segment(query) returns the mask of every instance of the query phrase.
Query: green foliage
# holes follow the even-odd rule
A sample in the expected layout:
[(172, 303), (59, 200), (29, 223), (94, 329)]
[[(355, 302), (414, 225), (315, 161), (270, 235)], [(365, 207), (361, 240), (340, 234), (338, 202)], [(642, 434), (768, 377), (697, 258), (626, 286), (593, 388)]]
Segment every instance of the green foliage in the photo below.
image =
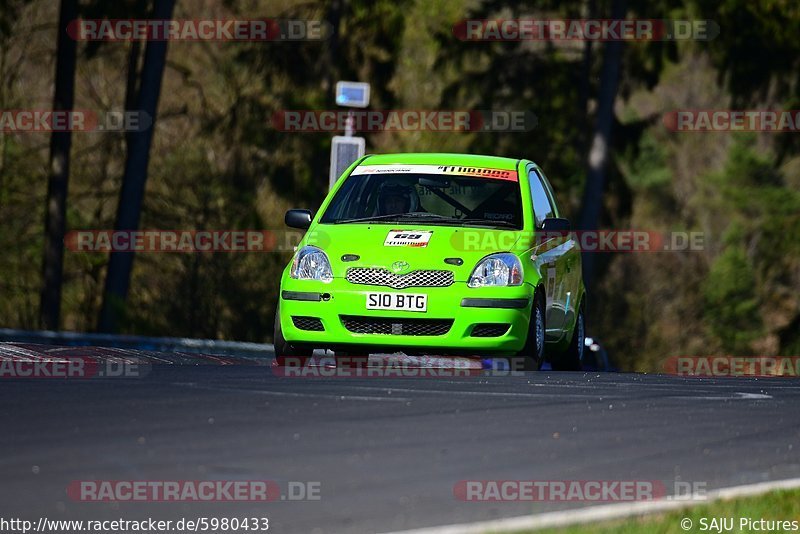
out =
[(720, 27), (720, 36), (709, 43), (709, 49), (719, 70), (719, 78), (726, 81), (735, 102), (742, 105), (762, 101), (770, 92), (779, 98), (795, 97), (800, 77), (800, 43), (796, 37), (800, 31), (800, 17), (795, 0), (768, 0), (763, 1), (741, 0), (696, 0), (699, 11), (717, 22)]
[(639, 147), (639, 152), (632, 163), (630, 171), (626, 177), (627, 183), (636, 190), (662, 189), (672, 183), (672, 172), (667, 164), (668, 150), (666, 146), (660, 142), (651, 134), (646, 134), (642, 137)]
[[(780, 296), (781, 290), (790, 290), (796, 282), (790, 275), (800, 256), (800, 192), (787, 188), (773, 158), (756, 150), (754, 136), (741, 136), (734, 141), (724, 172), (713, 177), (713, 183), (718, 185), (728, 217), (734, 221), (725, 241), (728, 248), (717, 261), (722, 263), (718, 272), (713, 271), (708, 284), (721, 287), (717, 296), (730, 291), (732, 314), (720, 313), (722, 320), (715, 323), (725, 329), (737, 324), (744, 330), (736, 337), (741, 341), (757, 337), (759, 330), (759, 312), (753, 307), (753, 299), (757, 298), (759, 307), (788, 314), (782, 321), (792, 321), (797, 312), (796, 303), (793, 310), (791, 302)], [(740, 290), (749, 293), (746, 297), (733, 291), (734, 285)], [(748, 251), (749, 259), (742, 256)]]
[(740, 240), (739, 232), (731, 231), (728, 237), (729, 245), (712, 265), (704, 287), (704, 296), (705, 300), (704, 315), (712, 331), (719, 339), (723, 348), (733, 354), (747, 354), (750, 343), (758, 337), (761, 332), (761, 318), (759, 312), (759, 304), (756, 293), (756, 278)]

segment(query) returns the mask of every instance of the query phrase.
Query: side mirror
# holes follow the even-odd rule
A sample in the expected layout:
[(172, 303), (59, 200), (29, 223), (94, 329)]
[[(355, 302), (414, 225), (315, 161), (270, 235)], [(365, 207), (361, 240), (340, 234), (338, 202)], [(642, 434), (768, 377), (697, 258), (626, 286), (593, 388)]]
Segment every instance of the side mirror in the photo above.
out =
[(546, 218), (542, 224), (542, 230), (547, 233), (560, 234), (568, 234), (571, 230), (571, 224), (569, 220), (564, 218)]
[(285, 213), (285, 224), (290, 227), (301, 229), (307, 229), (311, 226), (312, 216), (311, 211), (304, 209), (291, 209)]

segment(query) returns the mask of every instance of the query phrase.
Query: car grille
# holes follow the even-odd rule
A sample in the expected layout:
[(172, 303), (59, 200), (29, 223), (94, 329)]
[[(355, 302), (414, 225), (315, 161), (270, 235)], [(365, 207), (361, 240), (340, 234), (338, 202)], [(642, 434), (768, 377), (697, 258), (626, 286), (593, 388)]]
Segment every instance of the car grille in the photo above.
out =
[(500, 324), (485, 323), (481, 324), (476, 324), (472, 331), (471, 337), (499, 337), (505, 334), (509, 330), (510, 326), (509, 324)]
[(320, 319), (315, 317), (301, 316), (291, 316), (292, 320), (295, 327), (301, 330), (310, 331), (324, 331), (324, 327)]
[(442, 270), (417, 270), (401, 275), (395, 274), (386, 269), (378, 268), (349, 268), (346, 274), (346, 280), (351, 283), (356, 284), (384, 286), (396, 289), (402, 289), (414, 287), (446, 287), (454, 284), (454, 275), (452, 271)]
[(341, 315), (340, 319), (347, 330), (354, 333), (366, 334), (404, 335), (411, 336), (439, 336), (447, 334), (452, 326), (454, 319), (407, 319)]

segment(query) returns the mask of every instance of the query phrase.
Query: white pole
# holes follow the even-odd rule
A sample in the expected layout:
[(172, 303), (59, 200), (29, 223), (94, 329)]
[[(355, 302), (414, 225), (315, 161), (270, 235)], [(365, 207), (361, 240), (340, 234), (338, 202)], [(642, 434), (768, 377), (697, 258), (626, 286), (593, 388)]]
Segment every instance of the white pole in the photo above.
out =
[(354, 134), (354, 118), (353, 109), (348, 110), (347, 118), (345, 124), (345, 128), (344, 137), (352, 137)]

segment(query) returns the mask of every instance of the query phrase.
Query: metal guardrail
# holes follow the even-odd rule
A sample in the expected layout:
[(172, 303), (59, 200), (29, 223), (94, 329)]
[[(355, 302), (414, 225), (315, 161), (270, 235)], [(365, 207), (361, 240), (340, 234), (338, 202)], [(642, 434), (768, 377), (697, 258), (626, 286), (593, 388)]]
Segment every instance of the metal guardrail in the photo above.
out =
[(274, 345), (254, 343), (204, 339), (159, 337), (54, 331), (30, 331), (0, 328), (0, 341), (9, 342), (72, 346), (93, 346), (163, 352), (197, 353), (261, 359), (274, 357)]

